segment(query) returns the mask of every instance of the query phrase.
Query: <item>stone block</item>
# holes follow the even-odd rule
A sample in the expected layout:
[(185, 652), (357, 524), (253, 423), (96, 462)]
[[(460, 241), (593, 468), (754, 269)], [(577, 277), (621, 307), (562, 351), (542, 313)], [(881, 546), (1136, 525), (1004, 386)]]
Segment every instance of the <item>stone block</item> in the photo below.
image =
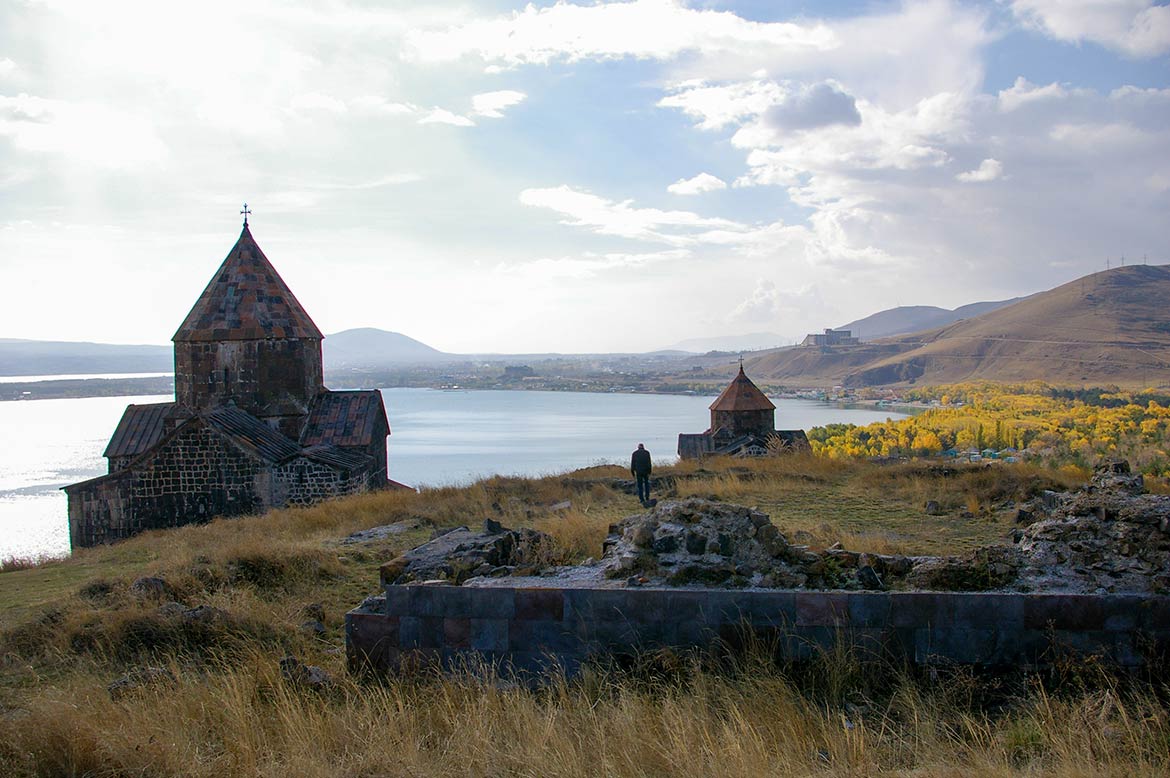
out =
[(515, 612), (515, 598), (510, 589), (494, 587), (465, 589), (468, 606), (468, 617), (478, 619), (512, 619)]
[(856, 628), (878, 628), (888, 626), (891, 622), (893, 607), (890, 596), (883, 593), (866, 593), (858, 592), (848, 594), (848, 623)]
[(1152, 596), (1145, 599), (1141, 606), (1141, 627), (1146, 631), (1152, 633), (1160, 633), (1170, 638), (1170, 596)]
[(707, 624), (714, 626), (725, 624), (739, 624), (746, 621), (743, 610), (742, 599), (742, 593), (730, 590), (711, 590), (703, 593), (707, 595), (702, 606), (703, 615)]
[(444, 619), (440, 617), (430, 617), (405, 616), (399, 618), (399, 646), (404, 649), (437, 649), (442, 647), (444, 638)]
[(922, 663), (930, 663), (941, 661), (964, 664), (984, 664), (997, 665), (1004, 664), (1004, 658), (999, 650), (1000, 644), (1000, 634), (997, 630), (956, 626), (916, 631), (915, 661)]
[(564, 595), (564, 620), (569, 621), (628, 621), (631, 608), (627, 595), (629, 590), (619, 589), (580, 589), (576, 590), (567, 590)]
[(470, 631), (469, 640), (470, 649), (483, 652), (503, 652), (507, 650), (509, 645), (509, 623), (506, 619), (486, 618), (471, 618), (469, 622)]
[(835, 627), (849, 624), (849, 595), (842, 593), (820, 592), (795, 592), (796, 625), (802, 627)]
[(514, 594), (514, 612), (512, 619), (518, 621), (525, 621), (532, 620), (561, 622), (564, 617), (564, 591), (559, 589), (515, 589)]
[(704, 611), (706, 600), (706, 592), (696, 591), (689, 591), (667, 590), (660, 593), (664, 612), (680, 623), (705, 621)]
[(469, 618), (452, 618), (448, 617), (443, 619), (443, 647), (453, 649), (465, 649), (470, 648), (471, 627)]
[(977, 629), (1017, 629), (1025, 623), (1025, 595), (1013, 593), (955, 593), (946, 595), (950, 611), (950, 623), (958, 627)]
[(385, 613), (390, 616), (410, 616), (415, 615), (412, 603), (412, 591), (420, 587), (402, 586), (392, 586), (385, 587)]
[(508, 649), (514, 652), (544, 652), (560, 654), (580, 654), (584, 652), (583, 642), (579, 636), (566, 628), (560, 620), (549, 620), (515, 619), (508, 623)]
[(1105, 598), (1094, 595), (1057, 594), (1049, 595), (1038, 594), (1029, 596), (1024, 605), (1024, 623), (1026, 627), (1034, 629), (1081, 630), (1094, 630), (1103, 629), (1107, 612)]

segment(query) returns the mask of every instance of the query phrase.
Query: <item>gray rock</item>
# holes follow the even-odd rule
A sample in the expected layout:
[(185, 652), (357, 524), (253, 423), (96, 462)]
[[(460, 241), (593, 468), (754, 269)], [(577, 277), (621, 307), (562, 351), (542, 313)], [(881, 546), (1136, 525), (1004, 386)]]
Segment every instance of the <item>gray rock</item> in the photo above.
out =
[(302, 664), (296, 657), (289, 655), (280, 659), (279, 664), (282, 677), (288, 682), (295, 685), (317, 690), (325, 690), (330, 688), (335, 684), (332, 676), (326, 671), (318, 666)]
[(201, 605), (184, 610), (182, 614), (183, 620), (190, 623), (209, 625), (220, 625), (226, 623), (230, 618), (227, 612), (211, 606), (205, 605)]
[(156, 612), (161, 616), (165, 618), (175, 618), (182, 617), (188, 610), (187, 606), (177, 602), (171, 601), (163, 603), (158, 607)]
[(477, 575), (494, 575), (497, 568), (509, 568), (531, 574), (537, 572), (543, 565), (553, 541), (544, 533), (530, 529), (509, 530), (492, 522), (500, 531), (474, 532), (463, 526), (445, 533), (381, 566), (381, 577), (384, 584), (401, 584), (435, 579), (457, 584)]
[(861, 588), (868, 590), (883, 590), (886, 588), (880, 577), (872, 566), (864, 565), (857, 568), (857, 580)]
[(326, 633), (326, 627), (321, 621), (315, 620), (307, 620), (300, 625), (301, 631), (315, 635), (322, 635)]
[(939, 501), (931, 500), (925, 503), (924, 512), (928, 515), (932, 516), (937, 515), (941, 515), (943, 511), (942, 510)]
[(418, 520), (405, 520), (391, 524), (378, 526), (356, 532), (343, 539), (341, 543), (346, 545), (379, 541), (402, 534), (411, 530), (416, 529), (420, 526)]
[(165, 580), (159, 577), (146, 576), (135, 579), (130, 587), (130, 592), (136, 596), (143, 599), (162, 599), (167, 596), (169, 590)]

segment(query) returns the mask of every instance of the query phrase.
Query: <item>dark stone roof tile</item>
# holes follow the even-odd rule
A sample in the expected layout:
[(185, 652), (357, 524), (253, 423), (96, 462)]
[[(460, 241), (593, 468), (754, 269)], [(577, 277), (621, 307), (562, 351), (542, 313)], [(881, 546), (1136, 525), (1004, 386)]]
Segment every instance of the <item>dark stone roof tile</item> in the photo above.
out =
[(774, 410), (775, 406), (764, 394), (746, 375), (741, 365), (738, 374), (709, 408), (714, 411), (747, 411)]
[(158, 443), (164, 435), (166, 418), (175, 405), (174, 402), (137, 405), (128, 405), (103, 455), (108, 458), (117, 457), (136, 456), (148, 450)]
[(203, 416), (208, 425), (272, 463), (279, 463), (295, 456), (301, 452), (301, 447), (295, 442), (250, 414), (232, 405), (219, 407)]
[(307, 447), (321, 445), (348, 447), (364, 447), (373, 443), (381, 428), (389, 430), (381, 394), (377, 389), (356, 391), (332, 391), (321, 394), (316, 398), (301, 439), (301, 444)]
[(174, 342), (304, 338), (321, 340), (323, 336), (304, 309), (256, 243), (246, 224), (238, 240), (173, 337)]

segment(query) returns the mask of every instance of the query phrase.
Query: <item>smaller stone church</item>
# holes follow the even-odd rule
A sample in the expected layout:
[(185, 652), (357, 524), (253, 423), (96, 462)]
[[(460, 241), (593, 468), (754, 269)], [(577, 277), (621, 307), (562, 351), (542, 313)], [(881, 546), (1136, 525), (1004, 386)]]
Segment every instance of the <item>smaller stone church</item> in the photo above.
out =
[(245, 221), (240, 237), (174, 336), (175, 402), (128, 406), (105, 451), (109, 474), (66, 487), (72, 547), (92, 546), (121, 539), (142, 531), (264, 511), (274, 507), (309, 504), (325, 498), (398, 485), (388, 479), (386, 439), (390, 431), (380, 391), (331, 391), (323, 385), (322, 334), (256, 243)]
[(710, 407), (710, 429), (698, 434), (679, 434), (678, 455), (684, 459), (715, 455), (746, 456), (763, 456), (784, 451), (807, 451), (810, 447), (804, 430), (775, 430), (775, 406), (746, 375), (741, 364), (738, 374)]

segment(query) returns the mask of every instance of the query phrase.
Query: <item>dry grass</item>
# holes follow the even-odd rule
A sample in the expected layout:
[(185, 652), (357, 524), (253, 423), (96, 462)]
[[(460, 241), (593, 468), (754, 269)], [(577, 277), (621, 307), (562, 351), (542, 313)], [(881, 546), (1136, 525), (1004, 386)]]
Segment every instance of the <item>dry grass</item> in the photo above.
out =
[[(346, 677), (341, 654), (343, 614), (377, 588), (377, 565), (427, 538), (433, 526), (475, 525), (488, 516), (511, 526), (534, 526), (554, 535), (557, 562), (597, 556), (609, 524), (640, 509), (635, 498), (608, 487), (606, 479), (626, 477), (620, 468), (605, 467), (544, 479), (493, 478), (468, 487), (364, 495), (300, 509), (146, 534), (111, 547), (83, 550), (71, 559), (5, 571), (0, 595), (0, 775), (294, 776), (299, 775), (571, 776), (582, 775), (1164, 775), (1170, 746), (1163, 688), (1124, 693), (1105, 682), (1053, 696), (1037, 688), (1002, 697), (996, 709), (975, 704), (972, 684), (951, 677), (937, 684), (898, 677), (878, 684), (848, 657), (830, 657), (820, 671), (793, 674), (764, 662), (721, 670), (677, 660), (659, 674), (600, 672), (533, 690), (479, 676), (368, 681)], [(759, 505), (796, 541), (891, 553), (951, 552), (999, 538), (1007, 520), (986, 510), (1071, 481), (1077, 475), (1017, 468), (974, 468), (943, 474), (917, 463), (890, 467), (799, 457), (767, 460), (687, 462), (659, 474), (676, 477), (673, 495), (693, 494)], [(137, 664), (170, 665), (179, 684), (114, 703), (104, 685)], [(158, 600), (133, 595), (129, 584), (143, 574), (166, 579), (165, 599), (222, 610), (223, 618), (193, 623), (158, 613)], [(340, 680), (333, 691), (319, 695), (282, 683), (275, 664), (285, 652), (330, 669)], [(402, 521), (419, 528), (377, 543), (347, 546), (338, 541), (356, 530)], [(325, 611), (323, 636), (300, 629), (310, 603)], [(941, 517), (922, 514), (927, 498), (946, 506)], [(969, 500), (977, 500), (983, 516), (961, 519)]]
[(1065, 697), (1034, 686), (1005, 710), (984, 711), (973, 679), (959, 676), (937, 684), (894, 675), (875, 693), (854, 667), (834, 666), (841, 658), (829, 656), (820, 668), (803, 668), (815, 684), (765, 662), (752, 661), (719, 672), (682, 659), (671, 674), (655, 676), (598, 671), (571, 682), (555, 677), (541, 688), (525, 688), (482, 673), (365, 683), (342, 677), (331, 692), (313, 692), (284, 683), (272, 657), (258, 653), (227, 661), (211, 660), (196, 670), (180, 659), (169, 660), (179, 686), (145, 691), (117, 702), (110, 699), (95, 668), (86, 668), (68, 683), (23, 701), (5, 713), (6, 727), (0, 739), (0, 765), (7, 775), (297, 776), (446, 776), (845, 775), (992, 776), (1025, 775), (1161, 776), (1170, 768), (1170, 726), (1163, 703), (1152, 693), (1121, 691), (1111, 685)]

